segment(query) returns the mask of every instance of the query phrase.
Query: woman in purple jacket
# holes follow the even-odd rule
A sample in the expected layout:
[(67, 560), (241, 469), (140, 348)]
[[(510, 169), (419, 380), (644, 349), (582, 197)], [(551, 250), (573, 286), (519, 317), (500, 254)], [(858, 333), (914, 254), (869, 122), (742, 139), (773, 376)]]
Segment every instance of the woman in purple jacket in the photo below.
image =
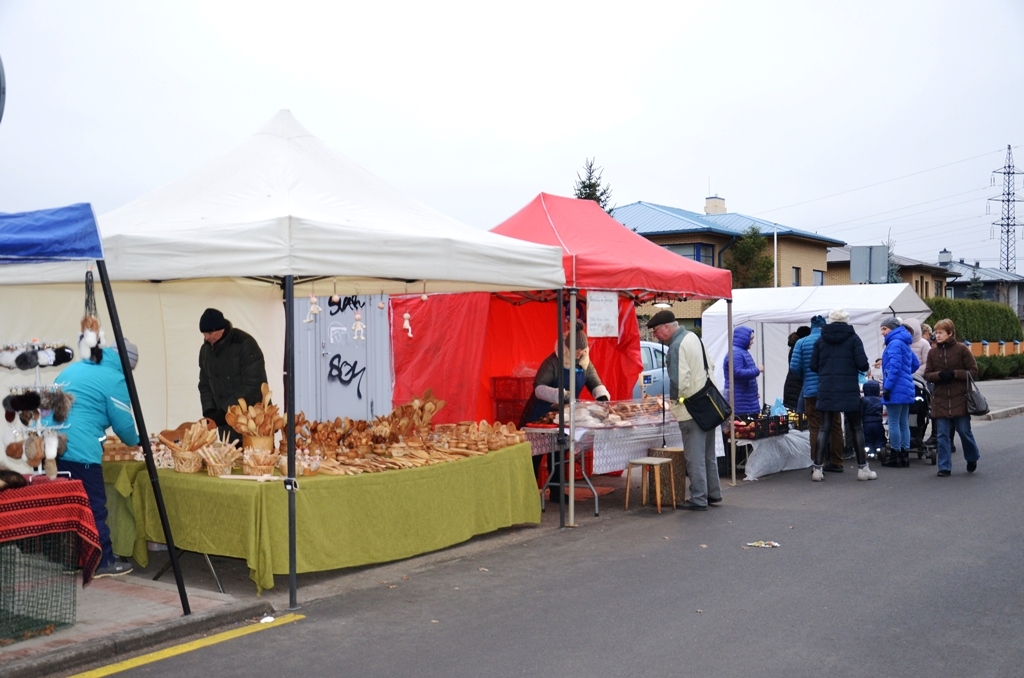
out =
[(763, 371), (763, 367), (757, 365), (749, 351), (754, 342), (754, 331), (745, 325), (734, 328), (733, 340), (734, 362), (733, 379), (729, 373), (729, 355), (727, 354), (723, 362), (724, 386), (724, 396), (728, 398), (731, 383), (735, 384), (734, 407), (735, 414), (752, 416), (760, 413), (761, 405), (757, 383), (757, 379)]

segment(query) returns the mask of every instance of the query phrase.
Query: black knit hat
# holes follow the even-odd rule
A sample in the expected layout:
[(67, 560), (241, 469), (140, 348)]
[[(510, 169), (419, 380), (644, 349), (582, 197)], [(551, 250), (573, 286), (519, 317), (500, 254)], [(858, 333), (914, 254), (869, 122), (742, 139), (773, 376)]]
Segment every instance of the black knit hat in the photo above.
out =
[(676, 318), (671, 310), (661, 310), (651, 317), (647, 324), (647, 329), (652, 329), (660, 325), (669, 323), (676, 322)]
[(199, 328), (201, 332), (214, 332), (226, 328), (228, 324), (221, 311), (213, 308), (207, 308), (202, 315), (199, 324)]

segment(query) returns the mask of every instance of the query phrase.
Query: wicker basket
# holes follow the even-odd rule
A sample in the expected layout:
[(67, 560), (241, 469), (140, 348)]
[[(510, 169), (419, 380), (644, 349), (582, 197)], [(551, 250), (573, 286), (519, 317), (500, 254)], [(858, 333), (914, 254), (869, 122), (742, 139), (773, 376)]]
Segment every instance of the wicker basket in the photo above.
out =
[(209, 475), (213, 477), (218, 477), (222, 475), (230, 475), (233, 467), (233, 463), (223, 464), (213, 464), (207, 463), (206, 468)]
[(269, 475), (273, 475), (276, 465), (277, 464), (265, 465), (251, 465), (243, 464), (242, 468), (244, 474), (258, 476)]
[(202, 469), (203, 463), (202, 457), (196, 453), (190, 452), (178, 453), (172, 452), (172, 458), (175, 471), (179, 473), (197, 473)]
[(243, 450), (251, 448), (264, 452), (272, 452), (274, 448), (273, 441), (273, 436), (250, 436), (242, 435), (242, 444)]

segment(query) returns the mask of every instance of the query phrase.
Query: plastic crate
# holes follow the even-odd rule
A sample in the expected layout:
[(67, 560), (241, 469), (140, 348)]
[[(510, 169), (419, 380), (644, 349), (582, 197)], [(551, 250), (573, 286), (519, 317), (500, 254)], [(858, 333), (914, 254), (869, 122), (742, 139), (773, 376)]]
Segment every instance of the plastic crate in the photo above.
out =
[(494, 422), (519, 424), (527, 402), (524, 398), (519, 400), (494, 400)]
[(74, 531), (31, 537), (0, 543), (0, 647), (9, 643), (51, 633), (55, 630), (73, 625), (76, 620), (76, 571), (78, 555), (78, 538)]
[(491, 377), (491, 397), (495, 400), (503, 400), (507, 401), (528, 399), (532, 393), (534, 377), (520, 377), (502, 376), (502, 377)]

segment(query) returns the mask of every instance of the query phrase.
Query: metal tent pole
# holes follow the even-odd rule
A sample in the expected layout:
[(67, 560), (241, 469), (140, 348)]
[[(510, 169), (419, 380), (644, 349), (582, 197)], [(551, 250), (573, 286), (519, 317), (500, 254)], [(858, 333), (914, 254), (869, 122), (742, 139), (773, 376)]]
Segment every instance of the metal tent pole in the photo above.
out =
[[(576, 310), (577, 290), (574, 288), (569, 290), (570, 307), (569, 326), (569, 380), (568, 397), (571, 404), (570, 413), (569, 460), (569, 473), (568, 525), (575, 528), (575, 499), (574, 495), (575, 483), (575, 428), (576, 390), (576, 363), (575, 359), (576, 343), (576, 325), (577, 315)], [(559, 336), (560, 344), (564, 343)]]
[(166, 509), (163, 499), (158, 476), (132, 370), (129, 363), (122, 330), (119, 319), (109, 278), (104, 260), (98, 259), (96, 263), (117, 346), (139, 436), (163, 531), (168, 549), (168, 553), (175, 577), (184, 616), (191, 612), (178, 559), (178, 552), (174, 544)]
[[(560, 370), (558, 376), (558, 425), (556, 437), (555, 454), (552, 458), (550, 472), (554, 472), (556, 462), (560, 470), (558, 486), (558, 500), (560, 516), (560, 529), (564, 529), (566, 525), (566, 518), (564, 500), (565, 481), (564, 462), (566, 446), (565, 425), (564, 415), (566, 400), (565, 386)], [(556, 346), (557, 360), (560, 367), (564, 365), (564, 335), (563, 312), (565, 297), (565, 289), (559, 289), (556, 314), (557, 324)]]
[(286, 316), (285, 361), (284, 369), (285, 387), (286, 425), (285, 433), (287, 437), (287, 477), (283, 482), (288, 495), (289, 565), (289, 610), (300, 609), (297, 600), (296, 493), (298, 485), (296, 480), (295, 419), (295, 362), (294, 339), (294, 277), (288, 274), (284, 279), (285, 312)]
[(734, 351), (731, 350), (732, 346), (733, 326), (733, 314), (732, 299), (727, 299), (727, 345), (729, 348), (728, 357), (728, 369), (730, 380), (729, 401), (730, 408), (734, 411), (729, 418), (730, 437), (731, 481), (733, 486), (737, 485), (736, 474), (736, 450), (735, 427), (735, 394), (734, 363)]

